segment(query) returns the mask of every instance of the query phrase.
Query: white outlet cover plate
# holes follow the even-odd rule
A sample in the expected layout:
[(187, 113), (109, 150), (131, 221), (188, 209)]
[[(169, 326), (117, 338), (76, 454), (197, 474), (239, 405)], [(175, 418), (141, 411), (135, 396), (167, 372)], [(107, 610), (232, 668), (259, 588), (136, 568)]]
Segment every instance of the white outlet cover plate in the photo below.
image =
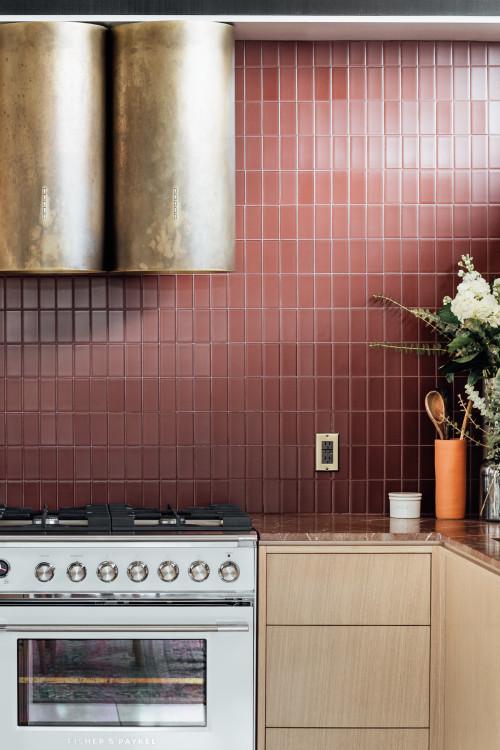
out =
[[(316, 471), (339, 471), (339, 433), (318, 433), (316, 436)], [(333, 459), (332, 463), (323, 463), (322, 456), (322, 449), (324, 441), (333, 442)]]

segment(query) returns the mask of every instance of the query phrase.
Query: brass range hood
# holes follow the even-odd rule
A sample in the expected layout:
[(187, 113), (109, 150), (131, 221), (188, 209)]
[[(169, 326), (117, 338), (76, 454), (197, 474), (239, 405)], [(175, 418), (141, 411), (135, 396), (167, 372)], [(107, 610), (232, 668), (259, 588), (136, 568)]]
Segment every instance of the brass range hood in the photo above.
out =
[[(0, 272), (24, 273), (133, 272), (185, 273), (233, 270), (235, 234), (234, 35), (231, 25), (200, 21), (122, 23), (110, 30), (93, 24), (64, 22), (0, 23)], [(106, 217), (114, 238), (104, 230)], [(106, 108), (106, 88), (112, 95)]]
[(22, 273), (96, 272), (103, 270), (104, 232), (105, 43), (106, 29), (92, 24), (63, 22), (24, 22), (0, 24), (0, 271)]
[(113, 28), (113, 171), (116, 271), (165, 272), (173, 273), (232, 270), (234, 259), (235, 220), (234, 55), (234, 35), (232, 27), (223, 23), (173, 21), (124, 24)]

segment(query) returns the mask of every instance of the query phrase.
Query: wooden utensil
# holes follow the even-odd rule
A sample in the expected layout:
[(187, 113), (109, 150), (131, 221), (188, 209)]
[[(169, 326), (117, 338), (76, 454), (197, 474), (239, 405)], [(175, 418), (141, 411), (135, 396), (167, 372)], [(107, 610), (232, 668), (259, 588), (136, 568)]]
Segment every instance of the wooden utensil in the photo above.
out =
[(443, 428), (445, 420), (445, 405), (443, 397), (439, 392), (434, 390), (427, 393), (425, 400), (425, 405), (426, 411), (437, 432), (439, 438), (444, 440), (445, 436)]

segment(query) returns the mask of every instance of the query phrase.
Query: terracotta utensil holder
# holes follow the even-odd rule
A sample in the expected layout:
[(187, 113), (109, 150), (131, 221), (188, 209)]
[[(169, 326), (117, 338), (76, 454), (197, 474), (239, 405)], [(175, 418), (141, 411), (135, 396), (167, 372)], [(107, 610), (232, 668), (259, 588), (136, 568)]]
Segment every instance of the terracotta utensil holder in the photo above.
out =
[(436, 510), (436, 518), (441, 519), (461, 519), (465, 517), (466, 499), (466, 441), (457, 439), (443, 440), (437, 439), (435, 443)]

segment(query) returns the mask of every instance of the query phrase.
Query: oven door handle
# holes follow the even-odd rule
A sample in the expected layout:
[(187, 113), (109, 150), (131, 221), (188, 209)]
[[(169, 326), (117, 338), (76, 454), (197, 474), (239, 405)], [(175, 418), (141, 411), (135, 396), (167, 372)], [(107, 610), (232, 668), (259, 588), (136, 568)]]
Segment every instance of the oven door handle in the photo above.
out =
[(149, 633), (213, 633), (250, 632), (248, 623), (225, 623), (202, 624), (150, 625), (118, 625), (114, 624), (102, 625), (37, 625), (0, 623), (0, 632), (21, 632), (62, 633), (66, 632), (77, 633), (112, 633), (117, 632), (122, 633), (126, 632)]

